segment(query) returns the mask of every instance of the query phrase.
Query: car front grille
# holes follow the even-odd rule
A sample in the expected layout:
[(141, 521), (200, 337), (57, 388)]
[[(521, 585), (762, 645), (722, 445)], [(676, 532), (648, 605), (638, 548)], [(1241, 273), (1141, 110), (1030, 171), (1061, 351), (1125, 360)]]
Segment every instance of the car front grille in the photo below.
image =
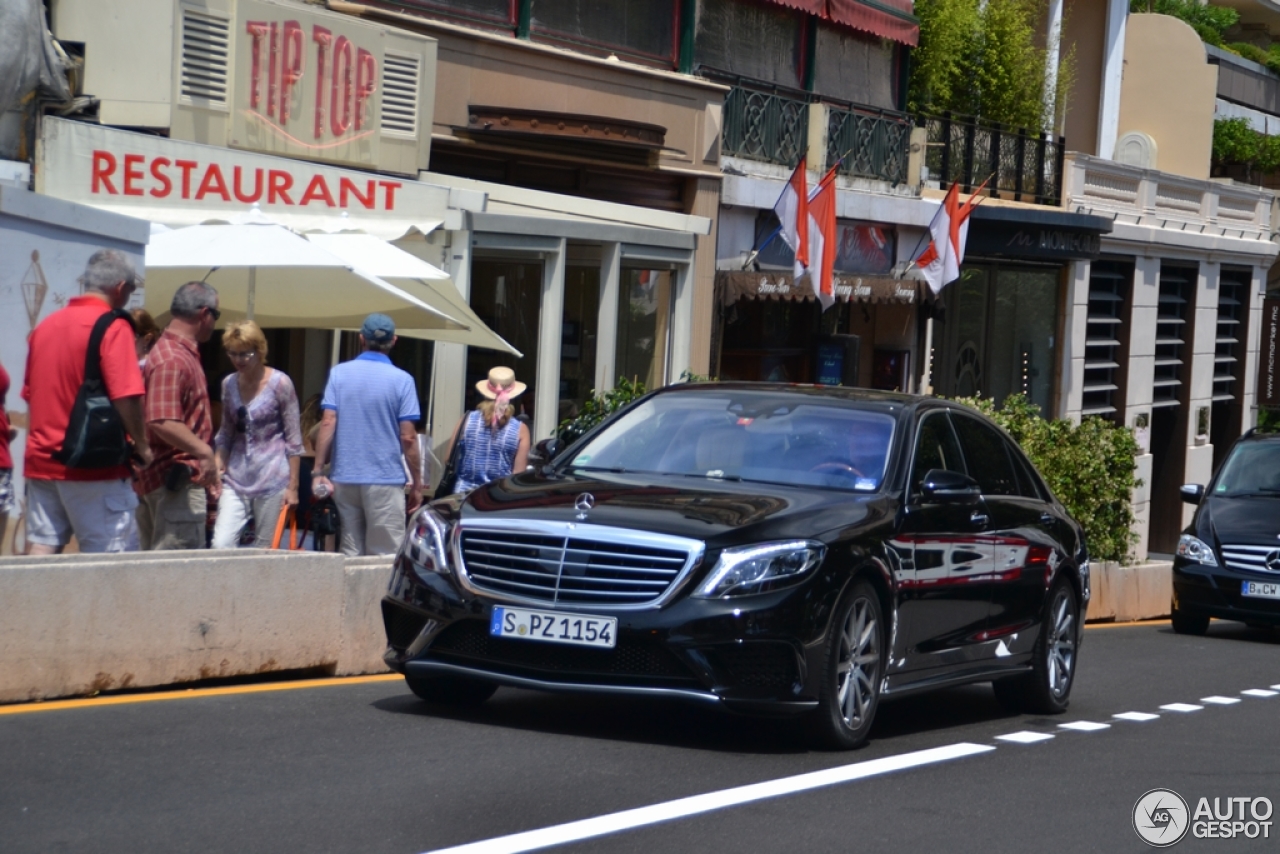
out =
[(467, 580), (478, 590), (510, 600), (541, 604), (612, 607), (657, 605), (701, 554), (701, 542), (584, 525), (579, 527), (553, 524), (538, 526), (527, 523), (517, 528), (461, 528), (458, 551)]
[[(1265, 545), (1225, 545), (1221, 546), (1221, 555), (1224, 563), (1228, 568), (1263, 573), (1274, 576), (1280, 574), (1280, 547)], [(1273, 570), (1268, 564), (1273, 562), (1277, 568)]]
[(421, 633), (429, 618), (423, 614), (385, 601), (381, 602), (384, 625), (389, 645), (401, 653), (408, 649)]
[(476, 620), (463, 620), (445, 628), (426, 651), (432, 659), (463, 664), (480, 664), (508, 671), (520, 671), (539, 678), (566, 681), (591, 677), (613, 681), (658, 680), (664, 682), (695, 682), (693, 675), (673, 653), (658, 644), (620, 638), (614, 649), (595, 649), (535, 641), (497, 638), (488, 634), (488, 623)]

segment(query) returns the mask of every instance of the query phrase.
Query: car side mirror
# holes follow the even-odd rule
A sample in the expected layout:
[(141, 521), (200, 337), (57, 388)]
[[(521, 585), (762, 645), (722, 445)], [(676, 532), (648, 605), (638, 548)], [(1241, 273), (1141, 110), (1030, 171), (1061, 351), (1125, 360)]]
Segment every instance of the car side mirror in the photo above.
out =
[(962, 473), (941, 469), (931, 469), (925, 475), (921, 489), (922, 496), (926, 501), (942, 503), (970, 503), (978, 501), (981, 496), (981, 489), (976, 480)]
[(538, 441), (534, 449), (534, 455), (542, 465), (550, 463), (553, 459), (563, 448), (563, 444), (558, 437), (552, 437)]
[(1183, 502), (1188, 504), (1197, 505), (1201, 503), (1203, 499), (1205, 491), (1205, 487), (1200, 484), (1185, 484), (1180, 487), (1180, 494)]

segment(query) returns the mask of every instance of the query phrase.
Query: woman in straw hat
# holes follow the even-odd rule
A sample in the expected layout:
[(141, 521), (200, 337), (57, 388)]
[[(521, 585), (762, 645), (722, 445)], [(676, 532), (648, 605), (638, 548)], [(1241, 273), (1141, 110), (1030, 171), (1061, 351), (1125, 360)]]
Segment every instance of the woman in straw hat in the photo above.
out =
[(516, 380), (512, 368), (499, 366), (490, 370), (487, 379), (477, 382), (476, 389), (483, 397), (477, 408), (465, 416), (455, 429), (450, 447), (461, 438), (464, 443), (453, 492), (465, 492), (489, 482), (526, 469), (531, 438), (528, 428), (515, 417), (515, 407), (509, 402), (527, 390), (526, 384)]

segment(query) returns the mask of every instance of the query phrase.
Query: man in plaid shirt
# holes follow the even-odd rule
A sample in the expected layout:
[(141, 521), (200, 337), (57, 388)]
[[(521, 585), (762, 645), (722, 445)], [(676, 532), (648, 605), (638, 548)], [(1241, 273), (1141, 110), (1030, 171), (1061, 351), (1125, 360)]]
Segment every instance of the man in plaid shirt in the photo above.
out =
[(212, 448), (213, 426), (207, 381), (196, 345), (208, 341), (220, 316), (217, 290), (202, 282), (189, 282), (178, 289), (171, 303), (171, 321), (150, 352), (143, 373), (146, 386), (145, 415), (154, 461), (138, 473), (137, 490), (141, 497), (137, 520), (143, 550), (204, 548), (206, 544), (207, 487), (216, 495), (220, 487)]

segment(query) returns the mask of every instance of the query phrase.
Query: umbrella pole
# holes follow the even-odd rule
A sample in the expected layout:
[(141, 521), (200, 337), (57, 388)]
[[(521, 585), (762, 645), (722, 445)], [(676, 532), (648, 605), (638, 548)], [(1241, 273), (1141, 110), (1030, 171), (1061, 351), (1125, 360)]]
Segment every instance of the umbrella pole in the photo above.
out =
[(246, 315), (247, 320), (251, 321), (254, 320), (256, 288), (256, 267), (250, 267), (248, 274), (247, 302)]

